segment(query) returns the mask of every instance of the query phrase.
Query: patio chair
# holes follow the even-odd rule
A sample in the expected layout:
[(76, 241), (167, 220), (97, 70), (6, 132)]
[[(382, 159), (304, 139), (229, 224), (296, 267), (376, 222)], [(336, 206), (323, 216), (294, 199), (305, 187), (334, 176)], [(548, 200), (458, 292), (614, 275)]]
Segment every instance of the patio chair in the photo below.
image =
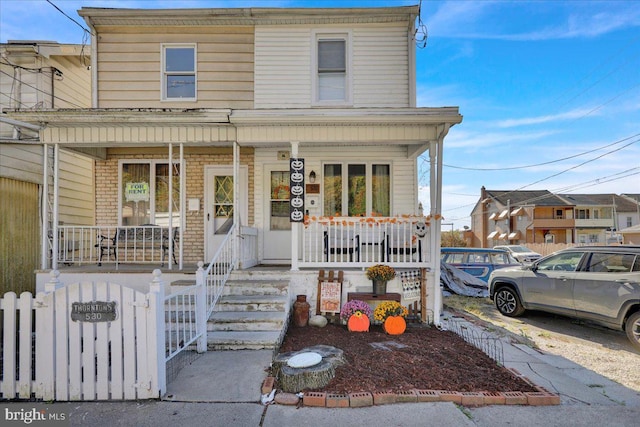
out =
[(422, 263), (422, 238), (416, 235), (411, 225), (407, 225), (406, 227), (402, 227), (392, 232), (386, 234), (386, 261), (391, 262), (392, 255), (398, 255), (402, 257), (410, 257), (411, 261), (417, 253), (418, 261)]
[(114, 256), (114, 259), (117, 263), (117, 241), (118, 237), (119, 229), (116, 229), (113, 237), (109, 237), (104, 235), (99, 235), (99, 242), (93, 246), (98, 248), (100, 252), (99, 255), (98, 266), (102, 266), (102, 260), (106, 253), (107, 259), (112, 255)]
[[(352, 230), (337, 228), (330, 228), (326, 231), (324, 231), (324, 247), (325, 261), (329, 262), (330, 255), (349, 255), (349, 262), (353, 262), (353, 255), (356, 254), (356, 261), (360, 261), (360, 237)], [(331, 261), (342, 261), (342, 259), (335, 259), (338, 257), (334, 257)]]
[[(162, 239), (162, 252), (161, 267), (164, 267), (164, 261), (168, 254), (169, 246), (168, 232), (163, 232)], [(179, 228), (173, 228), (173, 234), (172, 238), (173, 242), (173, 247), (172, 256), (174, 264), (178, 264), (176, 260), (176, 254), (177, 244), (179, 237)]]

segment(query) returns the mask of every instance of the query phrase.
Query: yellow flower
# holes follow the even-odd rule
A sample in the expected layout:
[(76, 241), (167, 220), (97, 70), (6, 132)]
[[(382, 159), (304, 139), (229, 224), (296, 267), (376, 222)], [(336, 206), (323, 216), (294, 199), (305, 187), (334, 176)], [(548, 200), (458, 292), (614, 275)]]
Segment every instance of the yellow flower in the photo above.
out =
[(387, 281), (393, 279), (396, 275), (395, 271), (392, 267), (380, 264), (368, 268), (366, 272), (367, 278), (371, 280), (382, 280)]
[(374, 311), (374, 319), (377, 321), (384, 322), (388, 316), (400, 316), (405, 317), (408, 313), (408, 309), (399, 303), (395, 301), (384, 301), (377, 306)]

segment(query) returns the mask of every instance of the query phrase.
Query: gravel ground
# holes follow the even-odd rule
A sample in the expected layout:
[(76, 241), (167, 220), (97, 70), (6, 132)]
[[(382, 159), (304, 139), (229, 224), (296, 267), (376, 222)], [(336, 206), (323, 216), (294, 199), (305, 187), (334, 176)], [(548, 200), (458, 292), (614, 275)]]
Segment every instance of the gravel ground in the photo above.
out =
[(508, 331), (513, 338), (529, 345), (545, 353), (561, 356), (633, 390), (640, 391), (640, 354), (629, 342), (624, 332), (612, 330), (566, 317), (540, 312), (526, 312), (524, 316), (519, 318), (510, 318), (501, 315), (488, 298), (475, 298), (454, 295), (443, 299), (445, 306), (471, 315), (475, 318), (486, 323), (488, 328), (494, 325)]

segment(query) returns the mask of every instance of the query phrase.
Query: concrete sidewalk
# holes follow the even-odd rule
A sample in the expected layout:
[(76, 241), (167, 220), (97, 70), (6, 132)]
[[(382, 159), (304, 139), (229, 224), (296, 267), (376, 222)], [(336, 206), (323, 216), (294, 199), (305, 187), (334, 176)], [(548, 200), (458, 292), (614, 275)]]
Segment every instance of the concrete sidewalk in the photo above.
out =
[[(516, 369), (533, 383), (561, 396), (561, 404), (553, 406), (530, 406), (500, 405), (471, 408), (459, 407), (450, 402), (422, 403), (401, 403), (360, 408), (297, 407), (272, 404), (265, 406), (260, 403), (261, 398), (260, 389), (272, 359), (272, 351), (225, 351), (204, 353), (179, 372), (176, 379), (169, 384), (165, 400), (136, 402), (85, 402), (48, 404), (49, 411), (63, 412), (72, 426), (204, 426), (337, 426), (358, 425), (381, 426), (436, 426), (440, 427), (477, 426), (483, 427), (518, 426), (538, 427), (567, 426), (636, 426), (640, 417), (640, 392), (626, 388), (563, 358), (544, 354), (523, 345), (511, 345), (506, 338), (503, 342), (505, 367)], [(28, 403), (7, 403), (8, 407), (16, 407), (32, 404)]]

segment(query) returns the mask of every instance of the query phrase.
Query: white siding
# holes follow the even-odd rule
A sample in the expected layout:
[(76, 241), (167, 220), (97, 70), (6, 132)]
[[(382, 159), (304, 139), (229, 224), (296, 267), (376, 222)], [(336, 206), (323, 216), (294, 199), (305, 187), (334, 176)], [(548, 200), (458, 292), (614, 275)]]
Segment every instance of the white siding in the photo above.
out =
[(42, 147), (38, 145), (8, 145), (2, 144), (0, 147), (0, 176), (17, 180), (22, 181), (40, 184), (42, 183), (43, 168), (42, 163)]
[(94, 160), (72, 153), (60, 150), (60, 160), (59, 164), (60, 168), (59, 192), (60, 196), (59, 202), (60, 218), (58, 218), (66, 224), (79, 225), (94, 225), (95, 212), (94, 171)]
[(318, 27), (306, 26), (257, 26), (255, 48), (255, 108), (308, 108), (312, 106), (312, 56), (313, 31), (351, 32), (352, 60), (351, 78), (353, 97), (353, 107), (409, 107), (409, 64), (406, 25), (400, 24), (371, 25)]

